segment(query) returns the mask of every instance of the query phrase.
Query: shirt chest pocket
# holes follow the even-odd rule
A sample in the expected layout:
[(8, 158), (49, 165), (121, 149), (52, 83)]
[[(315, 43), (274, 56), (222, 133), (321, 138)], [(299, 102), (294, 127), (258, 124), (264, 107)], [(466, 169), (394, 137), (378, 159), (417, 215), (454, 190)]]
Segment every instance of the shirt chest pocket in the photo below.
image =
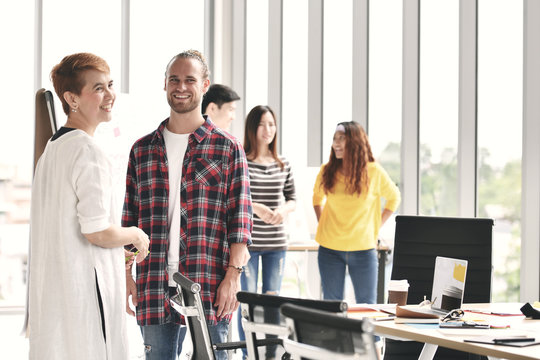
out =
[(221, 184), (223, 175), (222, 166), (222, 161), (218, 160), (203, 158), (195, 158), (194, 161), (194, 167), (192, 167), (192, 179), (198, 183), (205, 186), (217, 186)]

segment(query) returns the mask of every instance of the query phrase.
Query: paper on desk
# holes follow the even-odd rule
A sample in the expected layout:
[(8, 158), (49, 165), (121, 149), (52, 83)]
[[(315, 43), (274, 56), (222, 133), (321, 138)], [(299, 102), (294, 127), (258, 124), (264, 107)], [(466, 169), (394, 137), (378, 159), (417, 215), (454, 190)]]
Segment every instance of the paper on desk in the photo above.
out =
[(428, 324), (430, 323), (407, 323), (408, 326), (411, 326), (415, 328), (425, 330), (438, 329), (439, 327), (439, 325), (434, 323)]
[(396, 305), (394, 304), (348, 304), (348, 311), (351, 312), (361, 312), (380, 311), (393, 314), (395, 311)]
[(486, 336), (486, 334), (495, 337), (500, 337), (523, 336), (527, 334), (522, 331), (510, 329), (486, 329), (464, 328), (439, 328), (438, 331), (444, 335), (465, 336)]
[(427, 313), (422, 311), (422, 310), (423, 309), (416, 305), (408, 305), (404, 306), (397, 306), (396, 309), (396, 316), (399, 317), (411, 318), (434, 319), (439, 319), (439, 315)]
[(404, 317), (396, 317), (393, 321), (397, 324), (436, 324), (438, 328), (439, 324), (439, 319), (437, 318), (432, 318)]

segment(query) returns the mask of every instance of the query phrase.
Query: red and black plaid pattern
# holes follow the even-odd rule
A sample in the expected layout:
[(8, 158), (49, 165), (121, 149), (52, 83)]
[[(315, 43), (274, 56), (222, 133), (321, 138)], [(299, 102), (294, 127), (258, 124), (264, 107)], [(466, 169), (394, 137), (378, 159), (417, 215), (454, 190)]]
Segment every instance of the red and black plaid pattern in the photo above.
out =
[[(188, 146), (183, 162), (180, 193), (181, 199), (180, 258), (179, 271), (202, 286), (201, 293), (208, 321), (213, 325), (216, 321), (214, 303), (218, 287), (225, 274), (229, 257), (229, 244), (236, 243), (251, 244), (252, 212), (248, 170), (245, 153), (238, 140), (220, 130), (207, 118), (205, 123), (189, 136)], [(169, 321), (180, 322), (178, 314), (170, 309), (168, 289), (167, 259), (168, 247), (168, 173), (167, 158), (163, 136), (163, 130), (169, 119), (161, 123), (157, 130), (140, 139), (133, 145), (130, 155), (126, 180), (126, 192), (122, 220), (122, 226), (138, 226), (150, 236), (150, 255), (137, 266), (137, 290), (138, 294), (137, 319), (139, 325), (149, 325), (162, 324)]]

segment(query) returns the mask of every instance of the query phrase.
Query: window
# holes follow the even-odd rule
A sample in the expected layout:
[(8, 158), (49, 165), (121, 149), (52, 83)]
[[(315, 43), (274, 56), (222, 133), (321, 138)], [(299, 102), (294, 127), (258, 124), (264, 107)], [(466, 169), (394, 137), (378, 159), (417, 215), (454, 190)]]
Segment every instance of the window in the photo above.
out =
[(443, 0), (439, 1), (421, 1), (420, 26), (420, 139), (420, 215), (457, 216), (457, 141), (458, 117), (459, 23), (459, 2), (452, 0)]
[(0, 96), (2, 104), (2, 116), (0, 136), (0, 300), (0, 306), (24, 306), (26, 293), (26, 270), (28, 243), (31, 186), (33, 170), (34, 114), (35, 95), (33, 87), (34, 81), (34, 2), (17, 2), (13, 3), (1, 3), (0, 8), (0, 30), (3, 35), (2, 46), (5, 51), (0, 61), (0, 75), (5, 85), (0, 88)]
[(261, 1), (248, 1), (246, 7), (246, 19), (247, 21), (246, 28), (246, 115), (255, 106), (268, 104), (268, 0)]
[(402, 21), (403, 14), (402, 2), (397, 0), (383, 0), (369, 3), (369, 34), (370, 38), (369, 45), (369, 119), (368, 126), (370, 143), (372, 147), (373, 155), (389, 174), (396, 183), (400, 182), (401, 144), (402, 96)]
[(323, 140), (323, 162), (327, 162), (329, 157), (332, 139), (337, 123), (352, 120), (352, 22), (353, 4), (351, 0), (324, 1), (323, 38)]
[[(522, 142), (523, 36), (523, 3), (510, 0), (480, 0), (478, 7), (479, 18), (478, 31), (478, 143), (479, 149), (478, 216), (493, 218), (495, 222), (493, 234), (493, 258), (494, 276), (492, 293), (493, 301), (519, 301), (520, 276), (521, 212), (521, 158)], [(502, 18), (506, 26), (501, 26)]]

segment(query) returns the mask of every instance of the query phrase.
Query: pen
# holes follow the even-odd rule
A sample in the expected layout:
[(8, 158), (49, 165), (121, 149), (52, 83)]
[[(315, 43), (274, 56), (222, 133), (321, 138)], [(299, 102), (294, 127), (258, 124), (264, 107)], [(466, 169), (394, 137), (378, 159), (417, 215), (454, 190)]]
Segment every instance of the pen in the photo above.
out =
[(493, 339), (493, 342), (497, 344), (499, 343), (518, 342), (524, 342), (535, 341), (535, 338), (523, 337), (514, 337), (512, 338), (499, 338)]

